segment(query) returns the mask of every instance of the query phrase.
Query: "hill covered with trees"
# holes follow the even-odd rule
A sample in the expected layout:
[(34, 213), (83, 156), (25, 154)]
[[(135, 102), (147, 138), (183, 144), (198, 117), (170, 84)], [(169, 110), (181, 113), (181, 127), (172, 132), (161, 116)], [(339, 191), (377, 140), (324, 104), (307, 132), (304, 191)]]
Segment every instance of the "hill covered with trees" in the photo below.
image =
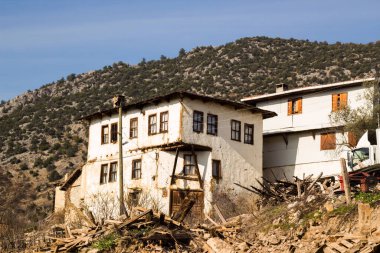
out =
[(143, 59), (138, 65), (131, 65), (121, 62), (115, 63), (102, 69), (81, 74), (72, 74), (55, 82), (47, 84), (36, 90), (30, 91), (0, 105), (0, 178), (12, 189), (18, 189), (13, 185), (28, 185), (27, 190), (22, 194), (12, 195), (12, 206), (0, 206), (9, 212), (21, 214), (32, 224), (45, 216), (51, 210), (53, 201), (54, 182), (84, 162), (86, 157), (87, 129), (86, 123), (76, 120), (81, 117), (97, 111), (110, 108), (112, 95), (123, 94), (131, 102), (177, 90), (184, 90), (236, 100), (250, 95), (274, 92), (276, 83), (287, 83), (290, 88), (343, 81), (376, 76), (380, 70), (380, 42), (366, 44), (313, 42), (302, 40), (259, 37), (241, 39), (218, 47), (208, 46), (198, 47), (189, 52), (181, 49), (177, 57), (171, 59), (161, 55), (160, 60), (147, 61)]

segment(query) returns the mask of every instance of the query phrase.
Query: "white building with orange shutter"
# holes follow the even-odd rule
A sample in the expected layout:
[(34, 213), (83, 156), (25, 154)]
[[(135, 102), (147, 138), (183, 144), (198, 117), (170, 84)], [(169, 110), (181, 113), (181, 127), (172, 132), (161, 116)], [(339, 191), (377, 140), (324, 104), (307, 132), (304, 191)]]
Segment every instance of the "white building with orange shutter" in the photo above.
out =
[(342, 131), (340, 126), (333, 126), (330, 121), (330, 114), (335, 111), (347, 105), (354, 109), (363, 106), (366, 101), (363, 96), (367, 89), (365, 83), (375, 81), (374, 77), (366, 79), (358, 80), (288, 90), (286, 85), (282, 84), (276, 87), (276, 93), (250, 97), (241, 100), (259, 108), (275, 112), (278, 116), (264, 120), (263, 127), (264, 140), (263, 155), (263, 164), (264, 176), (268, 178), (284, 178), (284, 174), (289, 179), (295, 176), (300, 178), (312, 174), (316, 176), (322, 172), (324, 176), (340, 174), (340, 158), (350, 146), (354, 146), (356, 141), (352, 134)]

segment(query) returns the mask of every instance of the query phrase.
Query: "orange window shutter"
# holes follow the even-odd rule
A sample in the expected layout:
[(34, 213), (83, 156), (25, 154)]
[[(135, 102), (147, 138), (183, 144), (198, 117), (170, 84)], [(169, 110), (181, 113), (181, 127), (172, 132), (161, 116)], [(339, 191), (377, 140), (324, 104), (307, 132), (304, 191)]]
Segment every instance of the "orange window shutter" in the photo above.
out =
[(320, 148), (321, 150), (325, 150), (326, 148), (325, 149), (326, 143), (326, 134), (321, 134), (321, 143)]
[(292, 113), (292, 100), (288, 100), (288, 115), (291, 115)]
[(297, 101), (297, 113), (302, 113), (302, 98), (298, 98)]
[(329, 142), (330, 146), (329, 144), (330, 149), (335, 149), (336, 147), (336, 137), (335, 133), (331, 133), (329, 134), (330, 138), (330, 144)]
[(348, 143), (350, 147), (356, 147), (358, 141), (354, 133), (352, 132), (348, 132)]
[(341, 108), (345, 108), (343, 107), (347, 106), (347, 93), (342, 93), (340, 94), (341, 102)]
[(332, 110), (333, 112), (337, 111), (337, 103), (338, 95), (336, 94), (332, 94)]

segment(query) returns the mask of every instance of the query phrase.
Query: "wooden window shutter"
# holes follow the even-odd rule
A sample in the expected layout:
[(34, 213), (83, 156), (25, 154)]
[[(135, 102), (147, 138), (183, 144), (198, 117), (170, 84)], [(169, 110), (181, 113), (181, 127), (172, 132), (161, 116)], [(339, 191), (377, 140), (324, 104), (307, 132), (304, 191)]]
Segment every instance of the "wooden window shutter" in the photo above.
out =
[(302, 98), (298, 98), (297, 101), (297, 113), (300, 113), (298, 114), (302, 113)]
[(340, 96), (340, 101), (341, 99), (340, 104), (340, 108), (338, 109), (341, 109), (345, 107), (346, 105), (347, 107), (347, 93), (341, 93)]
[(288, 115), (291, 115), (292, 113), (292, 100), (288, 100)]
[(352, 132), (348, 132), (348, 143), (350, 147), (356, 147), (358, 141), (354, 133)]
[(331, 150), (336, 148), (336, 137), (334, 132), (329, 132), (331, 133), (321, 133), (321, 145), (320, 149), (323, 150)]
[(332, 110), (333, 112), (337, 111), (337, 101), (338, 95), (336, 94), (332, 94)]

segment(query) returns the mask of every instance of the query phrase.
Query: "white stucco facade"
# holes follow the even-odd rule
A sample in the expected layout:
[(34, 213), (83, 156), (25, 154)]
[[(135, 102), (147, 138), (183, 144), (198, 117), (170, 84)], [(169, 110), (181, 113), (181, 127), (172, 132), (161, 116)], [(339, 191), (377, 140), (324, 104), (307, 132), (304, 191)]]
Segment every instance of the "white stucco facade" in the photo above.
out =
[[(344, 157), (348, 148), (342, 143), (347, 143), (348, 137), (348, 133), (343, 133), (338, 126), (332, 126), (329, 115), (332, 113), (332, 98), (333, 94), (347, 93), (347, 104), (353, 109), (364, 106), (368, 103), (364, 97), (368, 89), (363, 83), (374, 80), (374, 78), (369, 79), (325, 85), (303, 88), (243, 99), (243, 101), (254, 105), (259, 108), (276, 112), (278, 116), (264, 120), (263, 126), (264, 142), (263, 155), (264, 157), (263, 162), (264, 176), (269, 179), (278, 178), (284, 178), (284, 173), (289, 180), (294, 176), (301, 178), (305, 175), (313, 174), (315, 176), (322, 172), (324, 176), (335, 175), (340, 174), (340, 165), (339, 158)], [(336, 141), (336, 148), (327, 150), (321, 148), (321, 134), (329, 132), (335, 133)], [(288, 110), (288, 100), (302, 98), (302, 113), (289, 114)]]
[[(255, 178), (261, 179), (262, 175), (262, 163), (263, 141), (262, 137), (263, 117), (272, 117), (273, 113), (258, 109), (244, 104), (224, 101), (188, 93), (180, 93), (173, 95), (169, 95), (153, 101), (126, 106), (122, 117), (123, 125), (123, 173), (124, 197), (127, 201), (131, 193), (137, 193), (147, 199), (145, 205), (158, 206), (159, 210), (169, 215), (171, 214), (172, 191), (186, 191), (203, 192), (203, 213), (208, 213), (212, 210), (213, 192), (220, 190), (231, 193), (232, 195), (249, 193), (233, 184), (255, 185)], [(81, 189), (80, 196), (82, 203), (88, 207), (97, 216), (101, 211), (98, 206), (102, 198), (112, 202), (108, 205), (112, 210), (113, 216), (117, 215), (118, 209), (112, 207), (117, 205), (118, 193), (118, 179), (114, 182), (100, 182), (102, 164), (118, 163), (119, 151), (117, 142), (104, 144), (101, 143), (102, 126), (118, 123), (118, 115), (115, 110), (92, 115), (86, 119), (90, 121), (87, 164), (82, 168), (80, 180)], [(157, 115), (158, 132), (160, 123), (160, 116), (161, 112), (168, 112), (168, 132), (148, 135), (148, 119), (150, 115)], [(196, 175), (184, 175), (184, 155), (192, 155), (192, 149), (194, 149), (201, 179), (201, 184)], [(217, 135), (207, 134), (207, 114), (217, 115)], [(231, 120), (241, 121), (241, 141), (231, 140)], [(204, 116), (202, 132), (194, 132), (193, 127), (193, 119), (194, 111), (202, 112)], [(134, 160), (141, 160), (141, 179), (132, 179), (132, 164)], [(130, 128), (130, 122), (131, 118), (138, 118), (138, 138), (129, 138)], [(244, 138), (245, 123), (253, 127), (253, 144), (245, 143)], [(220, 161), (221, 166), (221, 178), (213, 177), (212, 172), (213, 160)], [(178, 157), (175, 172), (175, 180), (171, 180), (178, 147)]]

